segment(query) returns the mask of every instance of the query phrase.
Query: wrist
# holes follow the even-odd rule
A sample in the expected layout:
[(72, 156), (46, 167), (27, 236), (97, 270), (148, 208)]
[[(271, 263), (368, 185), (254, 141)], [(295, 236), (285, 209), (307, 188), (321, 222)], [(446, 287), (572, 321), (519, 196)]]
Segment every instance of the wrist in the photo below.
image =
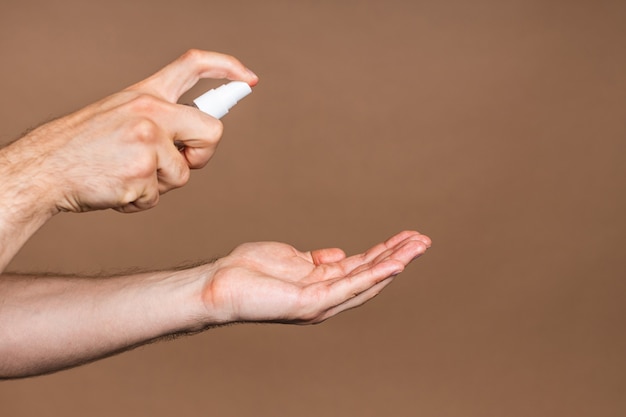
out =
[(219, 268), (215, 262), (208, 262), (203, 264), (166, 272), (167, 292), (171, 297), (173, 309), (172, 314), (179, 318), (174, 326), (176, 332), (198, 332), (214, 326), (228, 323), (228, 318), (224, 311), (207, 308), (206, 298), (212, 293), (212, 284), (214, 275)]
[(232, 269), (227, 266), (227, 256), (202, 265), (193, 268), (193, 274), (198, 278), (197, 282), (199, 283), (197, 302), (198, 300), (196, 315), (198, 324), (204, 328), (231, 323), (237, 321), (233, 308), (234, 297), (233, 288), (228, 287), (228, 281), (219, 278)]

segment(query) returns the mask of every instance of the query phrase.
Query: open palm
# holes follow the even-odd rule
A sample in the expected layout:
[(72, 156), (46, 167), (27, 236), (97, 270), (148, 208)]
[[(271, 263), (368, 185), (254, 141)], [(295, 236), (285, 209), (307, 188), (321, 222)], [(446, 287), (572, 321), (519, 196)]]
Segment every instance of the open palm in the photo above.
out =
[(219, 321), (231, 322), (240, 321), (264, 321), (307, 324), (320, 322), (345, 310), (359, 306), (376, 295), (415, 258), (424, 253), (430, 245), (430, 238), (417, 232), (404, 231), (360, 254), (347, 257), (341, 249), (333, 248), (302, 252), (287, 244), (272, 242), (247, 243), (239, 246), (230, 254), (216, 262), (213, 276), (208, 281), (202, 298), (211, 316)]

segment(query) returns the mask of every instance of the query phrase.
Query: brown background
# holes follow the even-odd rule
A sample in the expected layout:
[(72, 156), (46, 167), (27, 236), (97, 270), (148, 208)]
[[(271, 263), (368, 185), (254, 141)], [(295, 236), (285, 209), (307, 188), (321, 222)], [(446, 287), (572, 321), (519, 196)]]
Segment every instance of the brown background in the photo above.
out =
[[(620, 1), (230, 1), (3, 1), (0, 10), (0, 140), (5, 143), (29, 127), (71, 111), (143, 78), (192, 47), (227, 52), (239, 57), (262, 77), (258, 88), (224, 119), (225, 133), (218, 153), (206, 169), (195, 172), (189, 185), (166, 196), (156, 209), (131, 216), (110, 212), (56, 216), (24, 248), (11, 265), (11, 269), (92, 272), (133, 267), (162, 267), (225, 254), (241, 241), (285, 240), (302, 249), (339, 245), (352, 254), (404, 228), (416, 228), (434, 238), (433, 248), (372, 303), (315, 327), (241, 325), (218, 329), (190, 338), (149, 346), (77, 369), (43, 377), (0, 383), (0, 414), (4, 416), (418, 416), (623, 416), (626, 412), (625, 264), (626, 92), (626, 2)], [(214, 84), (204, 82), (185, 97), (187, 101)]]

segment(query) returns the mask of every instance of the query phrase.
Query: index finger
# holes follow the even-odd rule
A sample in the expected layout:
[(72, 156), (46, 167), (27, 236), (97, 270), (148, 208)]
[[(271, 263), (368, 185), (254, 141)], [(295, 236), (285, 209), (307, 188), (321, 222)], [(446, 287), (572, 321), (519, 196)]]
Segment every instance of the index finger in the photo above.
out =
[[(416, 231), (407, 230), (399, 233), (391, 237), (384, 242), (378, 244), (367, 250), (366, 252), (348, 257), (341, 261), (341, 265), (346, 272), (350, 272), (376, 261), (379, 258), (394, 252), (396, 250), (405, 247), (406, 244), (412, 242), (410, 249), (422, 248), (425, 250), (431, 246), (431, 242), (430, 238)], [(405, 253), (403, 251), (398, 253)]]
[(162, 98), (173, 103), (177, 102), (180, 97), (201, 79), (206, 78), (223, 79), (243, 81), (254, 87), (258, 82), (258, 78), (252, 71), (247, 68), (236, 58), (227, 54), (191, 49), (156, 73), (142, 81), (128, 88), (130, 89), (139, 90)]

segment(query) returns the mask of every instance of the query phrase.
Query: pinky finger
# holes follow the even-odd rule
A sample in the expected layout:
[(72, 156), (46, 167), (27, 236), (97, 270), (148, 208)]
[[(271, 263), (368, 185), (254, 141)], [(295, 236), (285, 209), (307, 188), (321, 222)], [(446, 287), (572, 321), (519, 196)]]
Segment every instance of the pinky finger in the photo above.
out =
[(326, 309), (331, 309), (336, 306), (340, 305), (356, 297), (374, 287), (380, 282), (401, 272), (404, 268), (403, 264), (394, 260), (387, 260), (357, 273), (338, 279), (328, 286), (326, 290)]
[(361, 306), (375, 297), (386, 287), (392, 282), (397, 274), (389, 277), (379, 282), (367, 290), (348, 300), (328, 310), (321, 320), (323, 321), (345, 311)]

